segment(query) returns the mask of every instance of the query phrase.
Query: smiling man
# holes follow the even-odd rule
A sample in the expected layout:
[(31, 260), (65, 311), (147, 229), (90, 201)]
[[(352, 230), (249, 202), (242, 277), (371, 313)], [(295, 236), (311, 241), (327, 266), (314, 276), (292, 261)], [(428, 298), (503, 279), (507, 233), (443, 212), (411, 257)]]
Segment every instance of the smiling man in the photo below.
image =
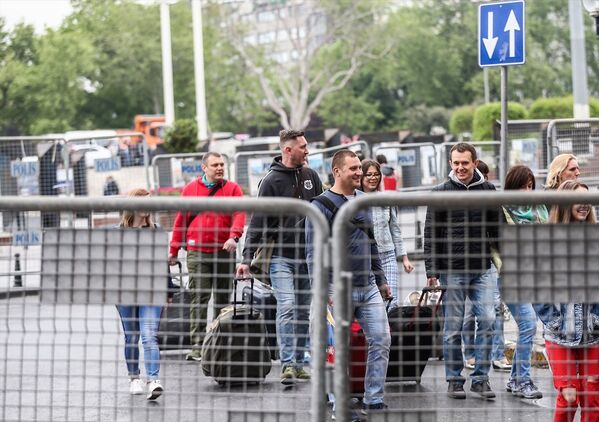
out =
[[(189, 284), (192, 300), (190, 312), (190, 331), (192, 352), (187, 355), (187, 360), (201, 360), (201, 348), (206, 331), (208, 302), (213, 294), (214, 317), (218, 316), (222, 308), (229, 304), (231, 291), (231, 276), (234, 272), (235, 260), (235, 252), (245, 224), (245, 214), (241, 212), (226, 214), (211, 212), (191, 213), (178, 212), (175, 219), (169, 255), (169, 265), (175, 265), (178, 261), (178, 253), (181, 248), (187, 249), (187, 265), (189, 273)], [(225, 164), (221, 154), (214, 152), (207, 152), (202, 159), (203, 176), (192, 181), (183, 188), (182, 196), (201, 197), (243, 197), (241, 187), (234, 182), (223, 179)]]
[[(364, 332), (368, 346), (362, 410), (364, 414), (381, 411), (387, 407), (384, 401), (384, 386), (388, 363), (391, 337), (384, 300), (391, 298), (391, 290), (385, 277), (373, 231), (369, 210), (360, 210), (352, 220), (352, 227), (349, 231), (347, 249), (349, 266), (346, 270), (352, 274), (352, 287), (351, 292), (353, 312)], [(339, 208), (354, 198), (365, 194), (360, 190), (362, 175), (361, 161), (353, 151), (346, 149), (336, 152), (332, 160), (332, 170), (335, 182), (331, 189), (314, 199), (313, 203), (325, 216), (331, 225)], [(306, 237), (307, 251), (306, 256), (310, 270), (312, 269), (313, 255), (313, 226), (309, 220), (306, 224)]]
[[(470, 298), (477, 321), (475, 352), (475, 368), (471, 375), (472, 380), (471, 391), (486, 399), (495, 398), (495, 393), (491, 390), (488, 377), (492, 347), (492, 340), (495, 317), (494, 302), (494, 292), (497, 274), (491, 265), (490, 243), (498, 238), (498, 227), (499, 213), (497, 209), (447, 209), (428, 207), (426, 216), (424, 250), (426, 271), (429, 285), (435, 285), (439, 282), (447, 288), (444, 303), (445, 316), (443, 349), (449, 397), (456, 399), (465, 399), (462, 350), (462, 330), (466, 297)], [(494, 186), (488, 182), (477, 168), (479, 162), (475, 148), (468, 143), (458, 143), (452, 147), (450, 155), (451, 171), (446, 182), (435, 187), (432, 191), (455, 191), (462, 192), (486, 190), (495, 190)]]

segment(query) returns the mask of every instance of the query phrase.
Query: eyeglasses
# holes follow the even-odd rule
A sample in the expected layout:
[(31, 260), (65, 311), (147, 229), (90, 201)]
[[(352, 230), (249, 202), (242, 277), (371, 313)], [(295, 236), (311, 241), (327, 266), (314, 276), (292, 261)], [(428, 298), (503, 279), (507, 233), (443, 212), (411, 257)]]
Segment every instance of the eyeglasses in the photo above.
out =
[(367, 178), (380, 178), (381, 176), (381, 174), (379, 173), (366, 173), (364, 176)]

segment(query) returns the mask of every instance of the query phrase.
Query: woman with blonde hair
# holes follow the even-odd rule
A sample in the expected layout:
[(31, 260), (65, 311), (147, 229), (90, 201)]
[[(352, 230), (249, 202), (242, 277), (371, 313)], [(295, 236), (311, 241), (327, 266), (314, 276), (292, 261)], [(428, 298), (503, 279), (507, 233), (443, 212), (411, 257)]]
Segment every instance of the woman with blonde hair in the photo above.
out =
[(545, 187), (546, 189), (555, 190), (566, 180), (576, 180), (580, 174), (580, 170), (576, 156), (572, 154), (560, 154), (554, 158), (549, 167)]
[[(555, 407), (554, 422), (570, 422), (574, 420), (578, 407), (581, 407), (581, 422), (599, 422), (599, 303), (564, 303), (558, 304), (550, 303), (533, 305), (537, 314), (544, 325), (544, 335), (548, 360), (552, 370), (554, 386), (558, 392)], [(588, 204), (576, 204), (564, 206), (553, 206), (548, 222), (555, 224), (594, 224), (596, 220), (592, 206)], [(567, 180), (560, 185), (557, 191), (576, 191), (582, 193), (589, 190), (585, 184), (572, 180)], [(564, 254), (569, 255), (571, 251), (564, 250)]]
[[(125, 340), (124, 354), (130, 381), (130, 394), (135, 395), (144, 394), (147, 388), (147, 400), (154, 400), (161, 395), (164, 389), (159, 379), (160, 361), (160, 354), (157, 337), (162, 306), (148, 305), (128, 305), (120, 304), (116, 306), (122, 323)], [(157, 226), (153, 221), (149, 212), (145, 211), (124, 211), (118, 227), (128, 229), (155, 229)], [(138, 343), (141, 335), (147, 380), (146, 387), (140, 378), (139, 359), (139, 348)], [(151, 194), (142, 187), (129, 192), (128, 197), (146, 197)], [(171, 286), (170, 276), (167, 283)]]

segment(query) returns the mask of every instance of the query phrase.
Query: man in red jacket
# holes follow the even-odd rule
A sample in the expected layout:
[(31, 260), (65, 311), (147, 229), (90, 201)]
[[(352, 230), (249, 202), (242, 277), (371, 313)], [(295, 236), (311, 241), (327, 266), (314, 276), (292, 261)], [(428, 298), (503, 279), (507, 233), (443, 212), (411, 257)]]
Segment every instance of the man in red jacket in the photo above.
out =
[[(190, 331), (192, 352), (187, 355), (187, 360), (201, 360), (201, 348), (207, 325), (207, 305), (214, 291), (214, 315), (217, 316), (230, 301), (231, 281), (235, 271), (235, 253), (239, 239), (242, 235), (245, 222), (245, 215), (242, 211), (231, 214), (221, 214), (214, 212), (203, 212), (196, 214), (189, 212), (178, 212), (175, 219), (169, 255), (169, 265), (175, 265), (178, 261), (178, 250), (183, 247), (187, 249), (187, 264), (190, 276), (189, 285), (192, 298), (190, 314)], [(194, 180), (184, 187), (182, 195), (186, 196), (243, 197), (241, 187), (233, 182), (224, 179), (224, 159), (219, 153), (207, 152), (202, 159), (203, 176)]]

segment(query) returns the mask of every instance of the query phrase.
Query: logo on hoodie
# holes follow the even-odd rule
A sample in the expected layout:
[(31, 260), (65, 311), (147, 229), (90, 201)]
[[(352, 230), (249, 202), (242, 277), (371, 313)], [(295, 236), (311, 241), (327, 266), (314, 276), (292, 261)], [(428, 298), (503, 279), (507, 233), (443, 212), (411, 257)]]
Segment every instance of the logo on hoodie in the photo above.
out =
[(307, 190), (312, 190), (313, 188), (313, 184), (311, 180), (309, 179), (304, 181), (304, 188)]

